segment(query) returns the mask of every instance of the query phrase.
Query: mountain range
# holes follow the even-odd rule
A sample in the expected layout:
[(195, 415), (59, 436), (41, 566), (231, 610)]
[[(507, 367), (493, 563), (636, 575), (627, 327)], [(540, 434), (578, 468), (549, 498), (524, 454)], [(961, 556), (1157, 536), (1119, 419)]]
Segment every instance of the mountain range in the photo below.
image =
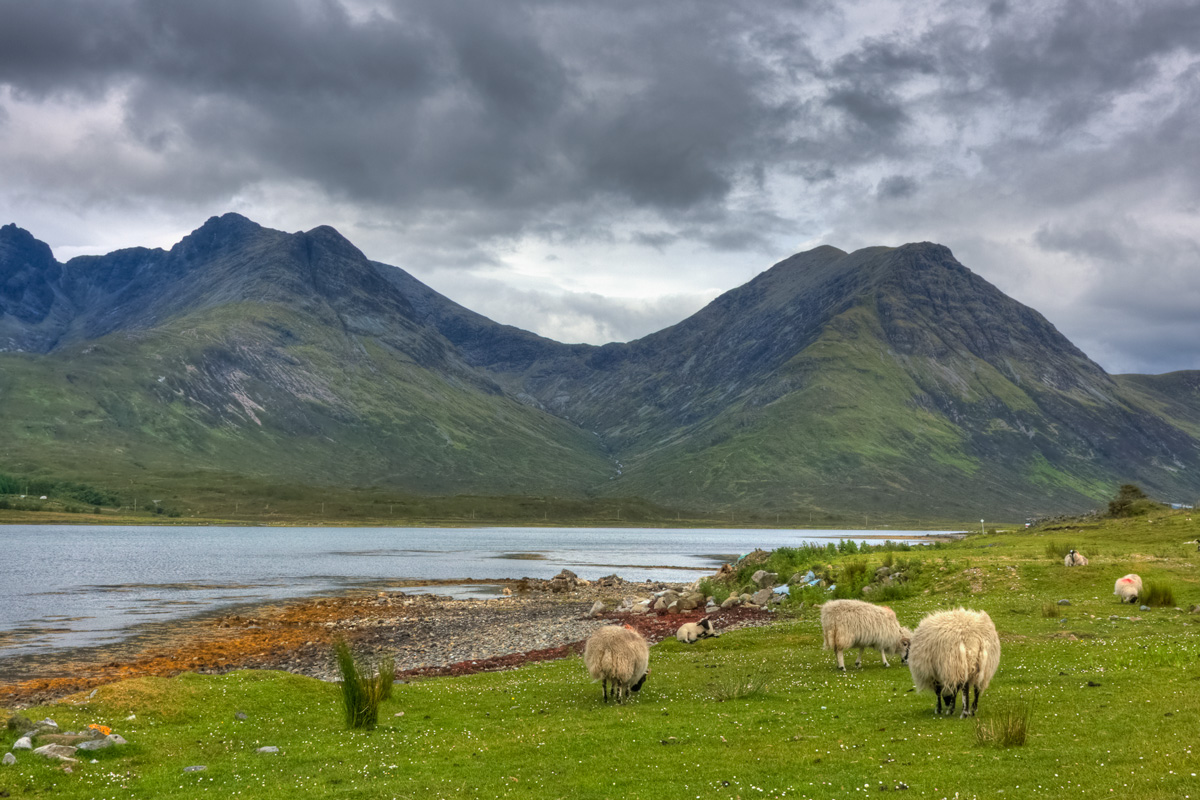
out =
[(169, 250), (135, 248), (58, 263), (48, 246), (13, 224), (0, 229), (0, 471), (42, 471), (103, 485), (152, 483), (188, 498), (240, 479), (279, 493), (315, 487), (371, 487), (410, 494), (641, 498), (671, 508), (756, 510), (798, 517), (815, 510), (975, 518), (1075, 511), (1095, 507), (1122, 483), (1135, 482), (1158, 498), (1190, 502), (1200, 496), (1200, 372), (1110, 376), (1035, 311), (1013, 300), (957, 262), (946, 246), (918, 243), (846, 252), (826, 246), (791, 256), (674, 326), (634, 341), (598, 346), (560, 343), (473, 313), (394, 266), (373, 262), (331, 227), (286, 234), (228, 213), (211, 219)]

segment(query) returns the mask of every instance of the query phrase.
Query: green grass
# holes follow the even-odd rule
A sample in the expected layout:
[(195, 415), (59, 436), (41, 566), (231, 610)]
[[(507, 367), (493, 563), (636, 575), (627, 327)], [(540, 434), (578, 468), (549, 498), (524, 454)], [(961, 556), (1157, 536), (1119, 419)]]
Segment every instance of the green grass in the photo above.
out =
[[(251, 672), (125, 682), (25, 713), (35, 720), (49, 715), (69, 729), (95, 722), (112, 726), (131, 743), (74, 766), (72, 773), (24, 754), (14, 767), (0, 767), (0, 788), (14, 797), (95, 798), (297, 797), (602, 798), (849, 798), (907, 784), (906, 797), (1101, 797), (1171, 800), (1197, 794), (1195, 735), (1200, 719), (1200, 617), (1168, 607), (1139, 612), (1111, 596), (1114, 578), (1134, 570), (1147, 581), (1169, 581), (1182, 608), (1200, 602), (1194, 544), (1200, 525), (1182, 513), (1141, 519), (1065, 524), (1047, 529), (975, 536), (930, 550), (837, 553), (827, 561), (836, 571), (847, 561), (917, 561), (913, 594), (892, 604), (902, 623), (913, 627), (929, 611), (960, 605), (989, 611), (1000, 633), (1003, 651), (999, 671), (981, 699), (977, 721), (934, 717), (934, 696), (914, 693), (908, 670), (895, 663), (887, 670), (868, 654), (865, 668), (836, 673), (833, 653), (822, 650), (818, 608), (781, 611), (771, 628), (734, 630), (687, 647), (670, 638), (651, 648), (651, 675), (640, 693), (624, 706), (605, 705), (578, 657), (503, 672), (402, 683), (380, 706), (377, 730), (346, 732), (339, 686), (281, 673)], [(1088, 567), (1066, 568), (1046, 554), (1046, 542), (1066, 538), (1095, 557)], [(1069, 623), (1041, 616), (1043, 606), (1070, 599)], [(981, 744), (977, 725), (999, 725)], [(757, 681), (758, 689), (735, 697), (737, 687)], [(16, 736), (4, 731), (0, 746), (5, 753)], [(268, 744), (281, 748), (274, 756), (255, 752)], [(1020, 747), (1004, 730), (1025, 732)], [(206, 771), (186, 774), (182, 768), (199, 763)]]

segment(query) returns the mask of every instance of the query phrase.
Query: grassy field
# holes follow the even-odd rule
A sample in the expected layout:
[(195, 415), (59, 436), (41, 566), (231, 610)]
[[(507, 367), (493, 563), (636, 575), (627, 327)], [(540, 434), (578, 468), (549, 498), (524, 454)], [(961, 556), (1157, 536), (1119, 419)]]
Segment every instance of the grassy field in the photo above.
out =
[[(911, 578), (889, 603), (910, 627), (929, 611), (960, 605), (989, 611), (1002, 637), (1000, 670), (980, 703), (979, 720), (934, 717), (932, 694), (915, 694), (905, 666), (882, 667), (877, 653), (867, 652), (862, 669), (836, 673), (832, 653), (822, 650), (816, 607), (784, 609), (772, 627), (737, 631), (687, 647), (669, 639), (651, 648), (651, 678), (626, 706), (605, 705), (577, 657), (504, 672), (399, 684), (372, 732), (347, 732), (337, 686), (281, 673), (254, 672), (129, 681), (24, 713), (33, 720), (51, 716), (65, 729), (105, 723), (129, 740), (126, 746), (98, 753), (67, 771), (25, 753), (15, 766), (0, 767), (0, 790), (14, 797), (97, 798), (249, 797), (452, 798), (846, 798), (902, 790), (905, 797), (1065, 797), (1200, 798), (1200, 759), (1193, 753), (1200, 724), (1200, 616), (1188, 612), (1200, 599), (1196, 544), (1200, 517), (1161, 512), (1137, 519), (1059, 525), (1031, 531), (979, 535), (931, 549), (835, 554), (796, 551), (775, 555), (788, 566), (867, 576), (882, 564), (905, 568)], [(1170, 588), (1175, 604), (1146, 610), (1120, 604), (1112, 594), (1113, 580), (1130, 571)], [(1012, 712), (1027, 723), (1024, 745), (1003, 747), (980, 741), (976, 729)], [(1090, 558), (1090, 566), (1065, 569), (1058, 554), (1073, 546)], [(6, 731), (0, 747), (6, 753), (16, 736)]]

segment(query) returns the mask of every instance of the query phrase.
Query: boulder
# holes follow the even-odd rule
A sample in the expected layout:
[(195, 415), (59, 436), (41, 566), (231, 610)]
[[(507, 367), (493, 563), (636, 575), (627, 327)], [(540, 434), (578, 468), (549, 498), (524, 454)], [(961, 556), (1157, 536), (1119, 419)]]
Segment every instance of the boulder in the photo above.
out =
[(761, 589), (772, 587), (778, 582), (778, 574), (764, 570), (758, 570), (751, 577), (752, 582)]
[(14, 750), (32, 750), (32, 741), (30, 736), (23, 736), (16, 741), (12, 748)]
[(50, 759), (66, 761), (76, 761), (73, 757), (77, 751), (76, 747), (58, 744), (46, 744), (31, 751), (35, 754)]
[(4, 755), (2, 759), (0, 759), (0, 763), (6, 766), (16, 764), (17, 760), (15, 756), (12, 752), (9, 752)]
[(733, 608), (741, 605), (741, 598), (735, 595), (730, 595), (726, 600), (722, 602), (720, 607), (723, 609)]
[(771, 588), (762, 588), (750, 598), (750, 602), (759, 606), (764, 606), (772, 600), (773, 592)]
[(598, 617), (605, 613), (606, 609), (605, 605), (601, 600), (596, 600), (588, 613), (588, 617), (594, 618)]

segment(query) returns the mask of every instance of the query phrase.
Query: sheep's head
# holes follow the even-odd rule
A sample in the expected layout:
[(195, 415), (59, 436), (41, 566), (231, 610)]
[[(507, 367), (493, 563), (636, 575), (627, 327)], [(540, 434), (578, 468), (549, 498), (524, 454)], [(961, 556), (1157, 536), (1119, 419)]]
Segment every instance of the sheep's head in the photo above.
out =
[(650, 670), (649, 669), (639, 678), (637, 682), (630, 687), (631, 692), (638, 692), (641, 688), (649, 674)]
[(910, 629), (901, 627), (902, 636), (900, 642), (901, 663), (908, 664), (909, 655), (911, 644), (912, 631)]

